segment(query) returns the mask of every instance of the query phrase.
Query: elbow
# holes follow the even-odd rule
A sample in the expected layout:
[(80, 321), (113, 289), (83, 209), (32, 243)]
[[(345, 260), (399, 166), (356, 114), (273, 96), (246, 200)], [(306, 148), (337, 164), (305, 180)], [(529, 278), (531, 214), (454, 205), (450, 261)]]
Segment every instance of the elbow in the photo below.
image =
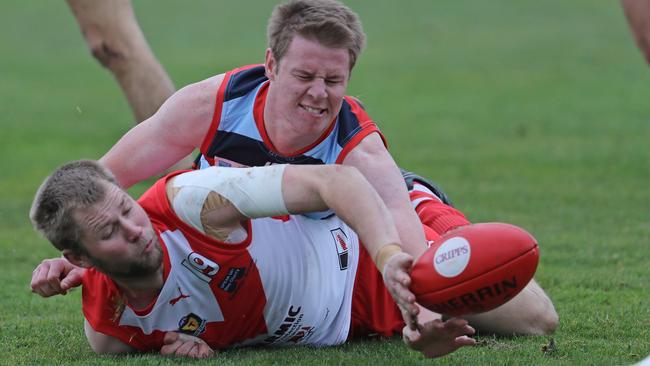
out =
[(349, 166), (336, 164), (337, 165), (326, 165), (327, 168), (323, 170), (324, 176), (331, 184), (341, 185), (343, 183), (348, 183), (357, 184), (361, 182), (365, 181), (365, 178), (359, 170), (353, 166)]
[(134, 349), (120, 342), (92, 342), (89, 338), (89, 344), (94, 352), (99, 355), (119, 355), (133, 353)]
[(94, 330), (86, 320), (84, 326), (84, 331), (89, 344), (91, 348), (96, 354), (103, 355), (114, 355), (131, 353), (136, 350), (118, 339), (101, 333)]

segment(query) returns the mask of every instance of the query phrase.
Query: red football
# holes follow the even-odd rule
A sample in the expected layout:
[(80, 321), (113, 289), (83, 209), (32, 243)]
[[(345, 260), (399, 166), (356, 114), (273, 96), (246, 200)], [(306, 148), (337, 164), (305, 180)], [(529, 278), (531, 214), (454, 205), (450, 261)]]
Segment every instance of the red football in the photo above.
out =
[(466, 226), (453, 230), (440, 237), (416, 260), (411, 275), (412, 281), (411, 290), (416, 296), (418, 303), (435, 312), (447, 315), (456, 316), (487, 311), (502, 305), (522, 290), (532, 278), (536, 270), (539, 258), (539, 249), (535, 238), (523, 229), (513, 225), (501, 223), (481, 223)]

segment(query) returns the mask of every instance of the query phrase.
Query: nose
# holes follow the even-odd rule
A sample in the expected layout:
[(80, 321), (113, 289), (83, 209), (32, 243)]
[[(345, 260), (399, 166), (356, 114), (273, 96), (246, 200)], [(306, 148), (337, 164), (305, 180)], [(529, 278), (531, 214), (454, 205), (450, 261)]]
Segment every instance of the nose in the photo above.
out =
[(125, 238), (128, 242), (137, 243), (143, 232), (143, 227), (128, 219), (122, 220), (122, 225), (123, 231)]
[(327, 92), (325, 80), (322, 78), (315, 77), (312, 81), (307, 92), (309, 96), (315, 99), (323, 99), (327, 97)]

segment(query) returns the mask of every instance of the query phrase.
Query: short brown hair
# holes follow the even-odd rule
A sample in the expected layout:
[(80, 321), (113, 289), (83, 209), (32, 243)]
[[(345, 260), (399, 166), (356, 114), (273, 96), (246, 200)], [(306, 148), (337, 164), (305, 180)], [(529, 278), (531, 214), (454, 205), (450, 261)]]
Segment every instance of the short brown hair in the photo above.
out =
[(308, 39), (315, 40), (327, 47), (347, 48), (350, 56), (350, 69), (352, 69), (365, 44), (365, 35), (360, 21), (356, 13), (340, 2), (333, 0), (293, 0), (283, 4), (276, 6), (269, 20), (267, 30), (268, 44), (277, 62), (284, 56), (294, 36), (298, 34)]
[(37, 191), (29, 213), (33, 227), (54, 245), (59, 250), (69, 249), (75, 253), (85, 253), (85, 248), (81, 245), (82, 229), (73, 219), (73, 214), (76, 209), (89, 207), (102, 200), (106, 193), (106, 183), (116, 183), (115, 179), (111, 173), (96, 161), (90, 160), (79, 160), (65, 164), (54, 171), (41, 185)]

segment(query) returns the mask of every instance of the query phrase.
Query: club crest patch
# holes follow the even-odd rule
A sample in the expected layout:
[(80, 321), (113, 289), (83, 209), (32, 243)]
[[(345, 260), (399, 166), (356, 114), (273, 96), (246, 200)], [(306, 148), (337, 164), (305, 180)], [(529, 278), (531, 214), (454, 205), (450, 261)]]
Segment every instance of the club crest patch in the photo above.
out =
[(180, 332), (194, 336), (198, 336), (205, 331), (206, 321), (197, 315), (193, 313), (189, 313), (189, 314), (181, 318), (179, 322), (179, 330)]

